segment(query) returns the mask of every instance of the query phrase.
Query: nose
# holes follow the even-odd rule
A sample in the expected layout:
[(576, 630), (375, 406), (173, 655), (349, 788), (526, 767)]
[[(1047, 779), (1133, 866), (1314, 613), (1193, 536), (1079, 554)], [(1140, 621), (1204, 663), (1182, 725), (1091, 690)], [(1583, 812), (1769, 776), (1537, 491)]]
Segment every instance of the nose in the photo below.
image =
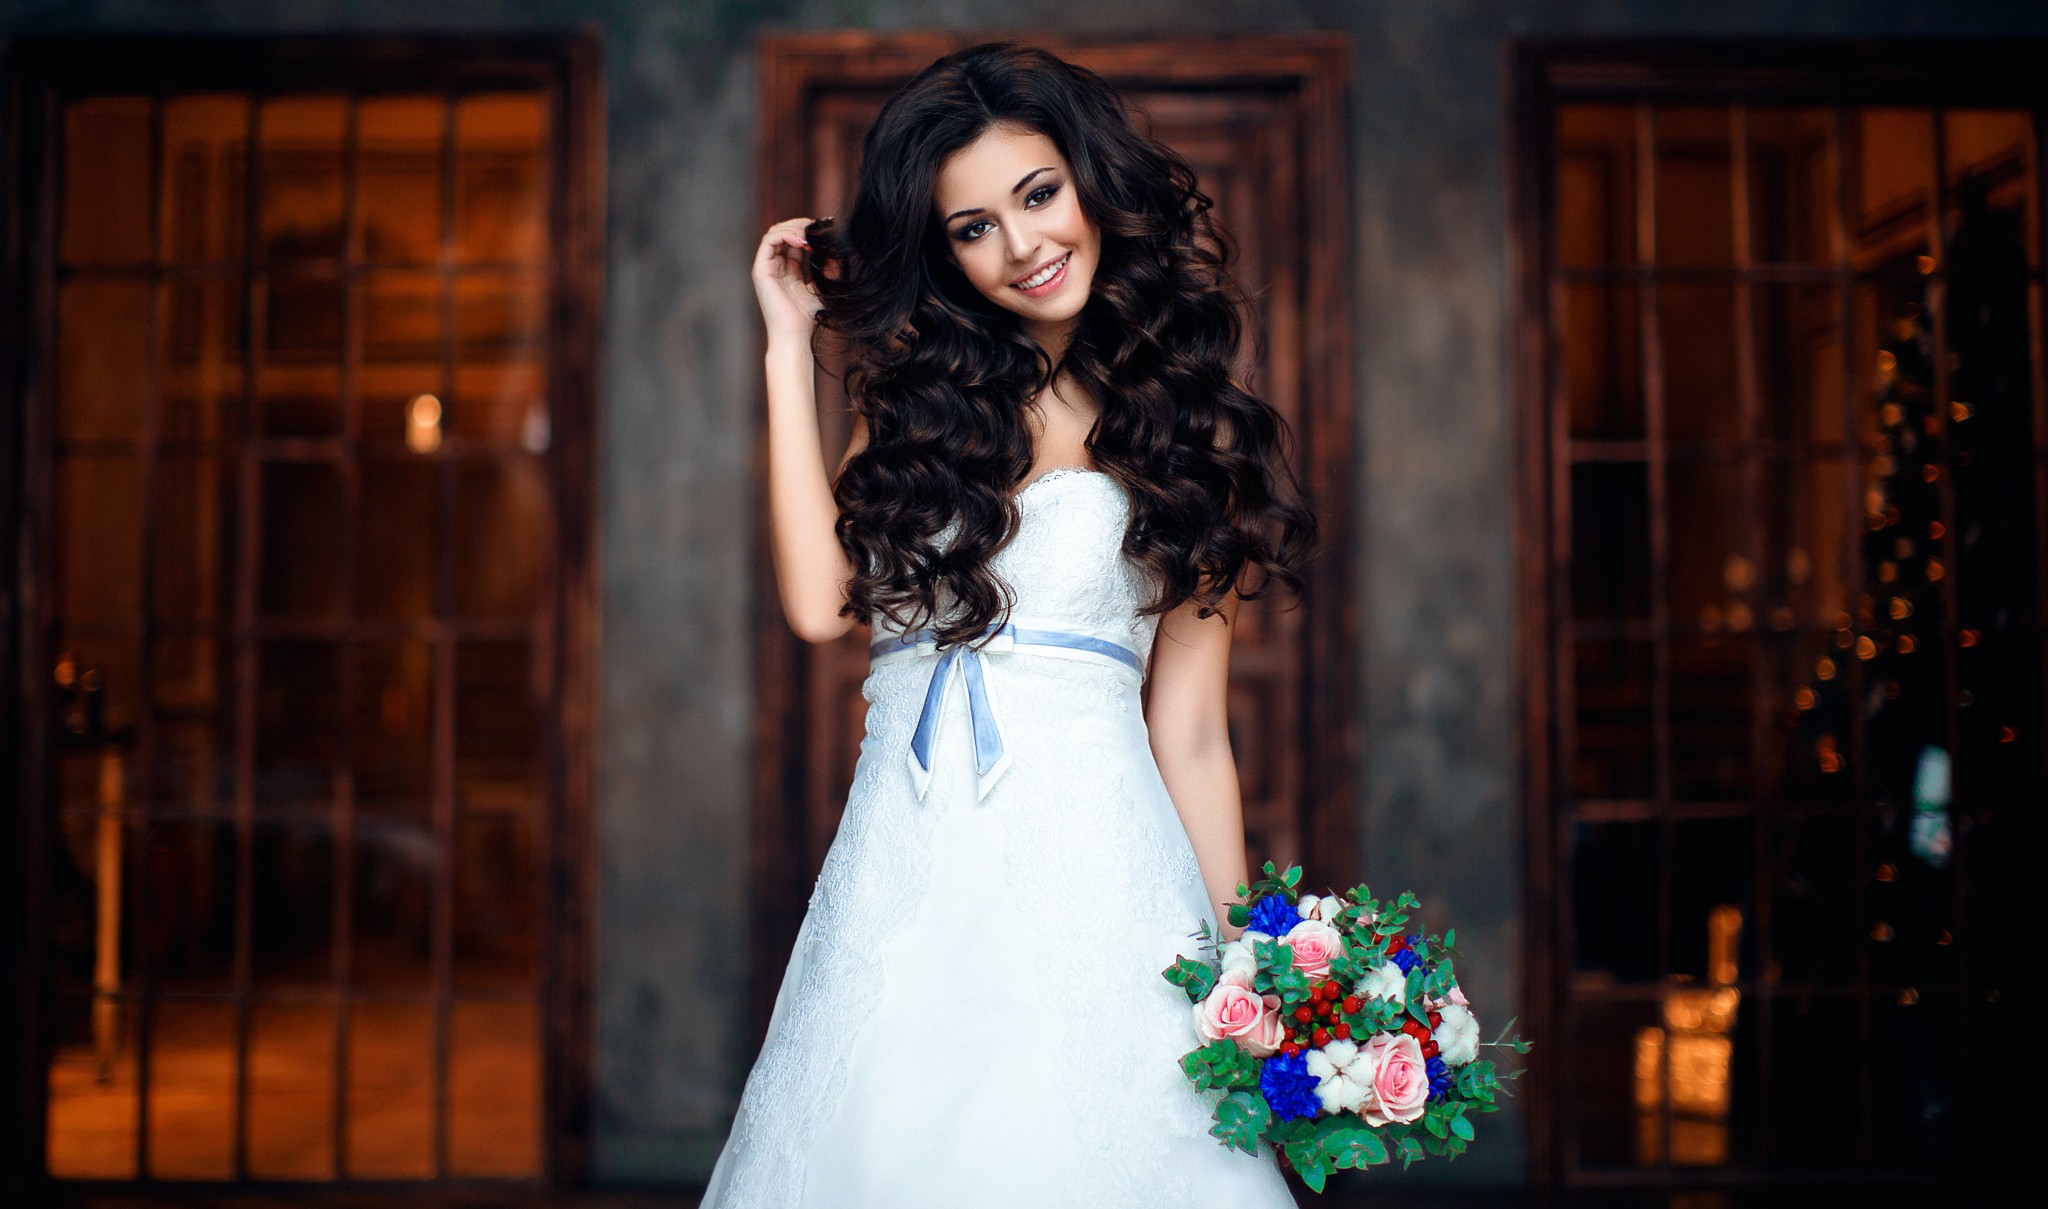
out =
[(1007, 249), (1012, 262), (1019, 272), (1028, 271), (1036, 261), (1030, 259), (1040, 245), (1036, 232), (1026, 229), (1022, 223), (1012, 222), (1004, 226)]

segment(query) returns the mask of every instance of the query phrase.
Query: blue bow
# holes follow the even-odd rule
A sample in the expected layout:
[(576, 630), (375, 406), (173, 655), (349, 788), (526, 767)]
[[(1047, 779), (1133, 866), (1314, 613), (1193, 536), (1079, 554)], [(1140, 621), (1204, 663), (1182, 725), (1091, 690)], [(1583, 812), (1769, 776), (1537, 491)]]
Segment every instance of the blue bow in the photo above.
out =
[(981, 650), (955, 645), (941, 651), (928, 685), (922, 708), (910, 742), (909, 763), (917, 796), (921, 801), (929, 788), (934, 744), (955, 668), (961, 669), (966, 683), (968, 709), (973, 739), (978, 800), (985, 797), (990, 787), (1007, 767), (1010, 761), (989, 685), (986, 658)]

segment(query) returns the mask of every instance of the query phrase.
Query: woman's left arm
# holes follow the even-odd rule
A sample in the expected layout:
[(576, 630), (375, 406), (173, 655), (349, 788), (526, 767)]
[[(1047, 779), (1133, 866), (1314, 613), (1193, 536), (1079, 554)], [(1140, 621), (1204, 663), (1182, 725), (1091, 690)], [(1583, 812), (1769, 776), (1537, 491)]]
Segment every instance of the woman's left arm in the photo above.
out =
[(1166, 614), (1159, 623), (1149, 670), (1150, 686), (1146, 716), (1151, 750), (1174, 805), (1194, 847), (1208, 895), (1225, 938), (1234, 938), (1242, 931), (1228, 922), (1227, 905), (1237, 900), (1237, 886), (1247, 880), (1248, 865), (1242, 819), (1240, 788), (1228, 731), (1227, 700), (1230, 642), (1239, 600), (1232, 592), (1218, 606), (1221, 613), (1198, 619), (1191, 601)]

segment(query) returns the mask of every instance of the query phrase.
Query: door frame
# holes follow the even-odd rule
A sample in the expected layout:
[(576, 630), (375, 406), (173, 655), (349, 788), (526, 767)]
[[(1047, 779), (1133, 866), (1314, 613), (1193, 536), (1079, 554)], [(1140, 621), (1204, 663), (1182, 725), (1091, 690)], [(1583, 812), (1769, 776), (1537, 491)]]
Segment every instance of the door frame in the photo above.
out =
[[(1558, 106), (1571, 103), (1885, 105), (2048, 109), (2047, 39), (1671, 38), (1519, 38), (1506, 46), (1505, 169), (1509, 208), (1511, 395), (1517, 446), (1515, 559), (1519, 785), (1525, 853), (1523, 960), (1528, 1036), (1558, 1039), (1566, 1013), (1568, 962), (1561, 955), (1572, 931), (1568, 819), (1559, 806), (1570, 797), (1569, 770), (1561, 765), (1557, 696), (1565, 642), (1560, 621), (1568, 579), (1563, 539), (1552, 532), (1566, 488), (1556, 466), (1568, 439), (1550, 413), (1562, 360), (1554, 321), (1555, 123)], [(1538, 1044), (1528, 1060), (1531, 1177), (1538, 1185), (1559, 1187), (1679, 1185), (1745, 1187), (1768, 1183), (1783, 1172), (1742, 1163), (1698, 1169), (1650, 1168), (1619, 1173), (1577, 1168), (1564, 1152), (1567, 1064), (1555, 1042)], [(2048, 510), (2048, 450), (2038, 445), (2048, 427), (2048, 386), (2041, 381), (2042, 347), (2048, 347), (2048, 317), (2034, 321), (2037, 507)], [(2036, 124), (2034, 166), (2037, 197), (2048, 152), (2048, 130)], [(1940, 1172), (1886, 1174), (1889, 1179), (1937, 1181)], [(2037, 238), (2047, 219), (2036, 213)]]
[[(547, 818), (542, 965), (541, 1173), (538, 1180), (459, 1180), (463, 1184), (568, 1186), (582, 1182), (589, 1168), (594, 915), (592, 859), (599, 640), (597, 451), (605, 236), (605, 99), (601, 40), (591, 31), (512, 36), (212, 35), (32, 35), (9, 39), (0, 68), (6, 87), (0, 106), (0, 439), (0, 658), (0, 809), (0, 1084), (13, 1090), (0, 1098), (0, 1191), (21, 1195), (57, 1188), (131, 1193), (141, 1187), (195, 1194), (272, 1189), (303, 1194), (390, 1181), (270, 1182), (53, 1181), (45, 1173), (49, 995), (43, 971), (50, 779), (49, 601), (40, 591), (52, 558), (52, 270), (58, 189), (56, 155), (62, 102), (71, 96), (207, 90), (381, 92), (544, 86), (552, 90), (560, 150), (551, 167), (557, 205), (550, 219), (549, 396), (555, 497), (554, 668), (542, 738)], [(397, 1185), (425, 1190), (452, 1182), (440, 1177)]]
[[(1084, 37), (1027, 31), (812, 32), (762, 35), (757, 42), (759, 118), (755, 159), (758, 229), (807, 210), (814, 144), (809, 135), (814, 99), (821, 94), (888, 93), (942, 54), (1007, 35), (1089, 67), (1120, 87), (1195, 91), (1220, 85), (1294, 96), (1305, 118), (1300, 146), (1306, 247), (1350, 248), (1349, 81), (1354, 49), (1348, 33), (1327, 31), (1138, 38)], [(1307, 720), (1301, 791), (1304, 847), (1324, 855), (1332, 881), (1352, 866), (1357, 737), (1350, 721), (1357, 623), (1350, 592), (1352, 367), (1351, 300), (1355, 262), (1342, 256), (1306, 258), (1302, 267), (1301, 414), (1296, 433), (1301, 478), (1321, 524), (1320, 553), (1306, 580), (1300, 715)], [(770, 606), (756, 612), (749, 1022), (753, 1041), (762, 1039), (817, 869), (800, 860), (789, 837), (808, 833), (807, 791), (824, 771), (808, 708), (814, 689), (814, 653)], [(779, 596), (764, 528), (752, 551), (754, 599), (771, 603)], [(758, 515), (766, 516), (766, 432), (759, 428), (753, 461)]]

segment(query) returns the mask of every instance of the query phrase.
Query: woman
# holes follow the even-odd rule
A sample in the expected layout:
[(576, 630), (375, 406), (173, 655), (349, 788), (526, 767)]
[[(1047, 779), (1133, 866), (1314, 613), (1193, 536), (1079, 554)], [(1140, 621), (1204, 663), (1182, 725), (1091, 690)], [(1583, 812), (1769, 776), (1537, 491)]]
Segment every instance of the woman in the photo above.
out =
[[(1120, 98), (1098, 77), (1040, 50), (993, 42), (940, 58), (886, 102), (869, 133), (848, 221), (789, 219), (765, 233), (752, 272), (768, 333), (770, 519), (781, 604), (794, 631), (816, 643), (872, 623), (867, 728), (845, 812), (812, 897), (736, 1121), (703, 1206), (1278, 1206), (1292, 1204), (1272, 1154), (1228, 1151), (1207, 1134), (1211, 1104), (1179, 1075), (1177, 1058), (1198, 1044), (1186, 998), (1159, 976), (1246, 879), (1246, 853), (1224, 700), (1236, 604), (1277, 581), (1297, 591), (1316, 528), (1284, 459), (1281, 418), (1232, 378), (1242, 307), (1189, 165), (1134, 129)], [(812, 342), (820, 327), (844, 343), (856, 423), (847, 456), (828, 479), (815, 420)]]

